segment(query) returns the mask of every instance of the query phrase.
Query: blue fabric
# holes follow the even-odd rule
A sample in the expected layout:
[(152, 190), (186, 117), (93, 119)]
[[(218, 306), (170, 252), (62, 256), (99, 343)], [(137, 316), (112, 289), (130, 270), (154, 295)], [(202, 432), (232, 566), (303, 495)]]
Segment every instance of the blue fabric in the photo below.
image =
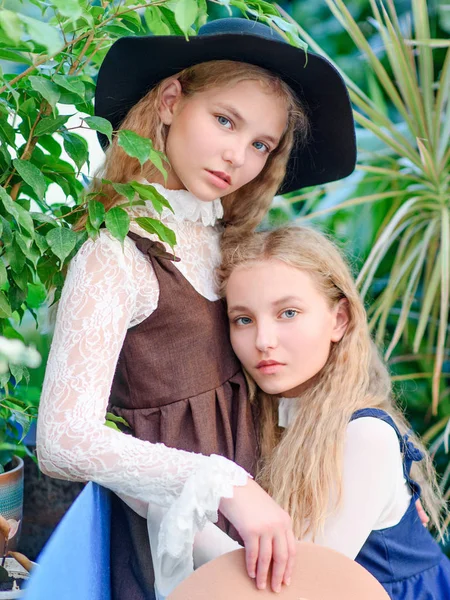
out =
[(38, 565), (33, 572), (25, 590), (24, 600), (111, 600), (110, 581), (110, 492), (97, 484), (89, 483), (75, 501), (58, 526), (38, 558)]
[(450, 562), (428, 530), (422, 525), (414, 503), (420, 496), (420, 486), (410, 478), (410, 470), (412, 462), (421, 460), (424, 455), (409, 441), (407, 436), (402, 436), (392, 418), (385, 412), (379, 409), (362, 409), (354, 413), (351, 420), (363, 417), (372, 417), (381, 419), (393, 427), (396, 432), (404, 459), (404, 475), (412, 490), (412, 498), (408, 510), (397, 525), (381, 530), (372, 531), (355, 560), (370, 572), (383, 586), (392, 600), (439, 600), (450, 599)]

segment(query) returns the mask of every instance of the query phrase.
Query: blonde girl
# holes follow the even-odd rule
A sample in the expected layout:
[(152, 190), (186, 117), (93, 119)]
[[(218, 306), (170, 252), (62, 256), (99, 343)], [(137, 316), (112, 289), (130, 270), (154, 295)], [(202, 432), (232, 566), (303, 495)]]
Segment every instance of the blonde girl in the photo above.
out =
[[(257, 444), (244, 376), (229, 343), (225, 308), (215, 293), (213, 273), (219, 261), (224, 221), (228, 240), (254, 229), (265, 213), (275, 192), (346, 176), (354, 168), (355, 150), (351, 109), (343, 81), (326, 60), (309, 55), (306, 67), (303, 52), (288, 45), (265, 25), (241, 19), (226, 19), (205, 25), (198, 36), (188, 42), (180, 37), (122, 38), (112, 47), (101, 68), (96, 95), (96, 113), (112, 122), (114, 129), (129, 129), (152, 140), (155, 148), (166, 153), (170, 164), (166, 181), (157, 170), (127, 156), (115, 141), (107, 151), (103, 172), (94, 188), (107, 209), (124, 201), (116, 189), (101, 178), (120, 184), (137, 179), (153, 188), (172, 209), (164, 208), (160, 219), (177, 235), (176, 257), (135, 221), (123, 246), (103, 230), (97, 240), (88, 240), (71, 263), (61, 299), (41, 402), (38, 429), (38, 452), (41, 469), (51, 476), (95, 482), (112, 490), (111, 566), (113, 598), (139, 600), (153, 597), (153, 581), (162, 597), (193, 569), (192, 546), (196, 533), (220, 514), (219, 525), (245, 542), (248, 573), (264, 588), (271, 559), (274, 565), (271, 585), (276, 591), (289, 580), (295, 548), (289, 516), (251, 479), (257, 455)], [(107, 407), (129, 424), (126, 435), (103, 426)], [(150, 203), (131, 212), (133, 218), (158, 216)]]
[(321, 233), (305, 226), (255, 234), (224, 255), (220, 274), (222, 293), (226, 293), (232, 345), (250, 377), (256, 384), (256, 403), (259, 415), (261, 459), (257, 481), (292, 516), (295, 535), (300, 539), (311, 539), (354, 558), (376, 576), (394, 600), (430, 600), (450, 597), (450, 563), (421, 521), (414, 505), (420, 496), (433, 524), (440, 533), (443, 504), (430, 458), (395, 403), (387, 370), (370, 337), (365, 311), (349, 269), (336, 246)]

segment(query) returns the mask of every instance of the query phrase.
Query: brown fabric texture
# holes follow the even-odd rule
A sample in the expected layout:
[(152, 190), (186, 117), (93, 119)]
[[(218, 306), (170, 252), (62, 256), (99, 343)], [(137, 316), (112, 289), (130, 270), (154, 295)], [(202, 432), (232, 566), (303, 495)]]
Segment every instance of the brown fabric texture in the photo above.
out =
[[(151, 442), (162, 442), (168, 446), (204, 454), (220, 454), (236, 462), (254, 475), (257, 455), (256, 435), (244, 375), (230, 345), (225, 305), (221, 300), (210, 301), (199, 294), (175, 266), (161, 244), (130, 233), (138, 248), (149, 257), (158, 280), (160, 291), (157, 309), (140, 324), (128, 330), (119, 358), (111, 392), (109, 410), (127, 421), (132, 435)], [(113, 502), (111, 542), (112, 600), (153, 600), (153, 578), (146, 522), (121, 501), (117, 499)], [(217, 524), (235, 538), (237, 534), (229, 528), (222, 518)]]

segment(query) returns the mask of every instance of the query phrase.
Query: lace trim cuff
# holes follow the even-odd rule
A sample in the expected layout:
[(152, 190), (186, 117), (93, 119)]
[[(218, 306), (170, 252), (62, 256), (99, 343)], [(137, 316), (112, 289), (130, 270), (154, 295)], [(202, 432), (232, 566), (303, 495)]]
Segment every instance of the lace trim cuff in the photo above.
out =
[(158, 538), (157, 560), (155, 566), (156, 585), (159, 592), (166, 596), (186, 577), (193, 572), (193, 544), (196, 533), (202, 530), (207, 521), (216, 522), (218, 518), (218, 509), (221, 498), (232, 498), (234, 486), (244, 486), (251, 476), (242, 468), (225, 458), (217, 455), (211, 455), (186, 481), (180, 495), (173, 503), (162, 518)]

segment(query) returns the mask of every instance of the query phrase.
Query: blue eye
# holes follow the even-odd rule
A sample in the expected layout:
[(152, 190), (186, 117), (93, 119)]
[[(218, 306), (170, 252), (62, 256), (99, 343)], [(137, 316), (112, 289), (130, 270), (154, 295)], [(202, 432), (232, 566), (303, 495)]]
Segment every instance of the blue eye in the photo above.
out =
[(269, 153), (270, 151), (269, 147), (265, 144), (261, 142), (254, 142), (253, 146), (259, 151), (261, 152), (265, 152)]
[(298, 313), (299, 312), (293, 309), (287, 309), (281, 313), (283, 317), (283, 315), (288, 319), (293, 319)]
[(238, 325), (244, 325), (244, 326), (249, 324), (252, 322), (250, 318), (248, 317), (238, 317), (238, 318), (234, 320), (234, 323)]
[(231, 128), (232, 126), (232, 124), (230, 120), (224, 116), (220, 115), (219, 114), (216, 118), (220, 125), (225, 126), (223, 127)]

